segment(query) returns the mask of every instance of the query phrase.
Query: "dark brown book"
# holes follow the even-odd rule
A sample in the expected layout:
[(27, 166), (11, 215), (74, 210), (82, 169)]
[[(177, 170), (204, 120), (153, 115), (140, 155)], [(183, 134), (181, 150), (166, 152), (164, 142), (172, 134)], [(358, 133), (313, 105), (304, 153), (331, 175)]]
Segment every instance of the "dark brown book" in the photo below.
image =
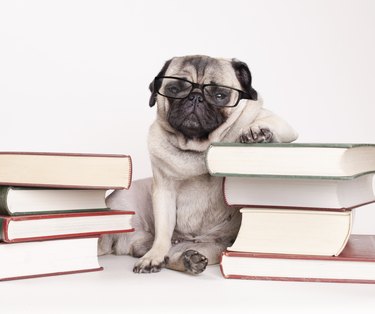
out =
[(129, 188), (132, 176), (132, 162), (130, 156), (126, 155), (94, 154), (51, 153), (33, 152), (0, 152), (0, 185), (13, 186), (25, 186), (42, 187), (65, 188), (109, 189), (120, 189)]
[(375, 235), (351, 235), (349, 240), (345, 248), (339, 256), (320, 256), (276, 254), (241, 252), (234, 252), (226, 251), (222, 253), (220, 265), (222, 274), (225, 278), (240, 279), (265, 280), (300, 281), (332, 282), (345, 283), (375, 283)]

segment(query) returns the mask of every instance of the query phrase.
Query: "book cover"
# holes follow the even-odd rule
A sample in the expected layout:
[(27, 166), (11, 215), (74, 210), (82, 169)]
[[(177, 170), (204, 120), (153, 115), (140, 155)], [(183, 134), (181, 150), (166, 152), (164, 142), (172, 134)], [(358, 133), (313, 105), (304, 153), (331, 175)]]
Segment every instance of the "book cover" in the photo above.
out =
[(221, 272), (225, 278), (232, 279), (269, 280), (292, 281), (336, 282), (339, 283), (375, 283), (375, 235), (351, 235), (349, 240), (345, 248), (339, 256), (322, 256), (296, 255), (242, 252), (223, 251), (220, 264)]
[(302, 143), (269, 143), (251, 144), (229, 143), (213, 143), (208, 149), (206, 153), (206, 163), (209, 173), (216, 176), (240, 176), (296, 178), (349, 180), (362, 175), (375, 172), (375, 144), (348, 144)]
[(97, 236), (102, 234), (131, 232), (135, 231), (131, 224), (131, 219), (135, 213), (131, 211), (111, 210), (110, 211), (94, 212), (86, 212), (55, 214), (16, 216), (0, 216), (0, 239), (5, 242), (22, 242), (46, 240), (88, 236)]
[(35, 152), (0, 152), (0, 185), (13, 186), (29, 186), (63, 188), (102, 189), (126, 189), (130, 187), (132, 175), (132, 164), (131, 157), (127, 155), (111, 154), (86, 154)]
[(88, 238), (79, 238), (58, 240), (42, 241), (19, 243), (0, 243), (0, 258), (1, 262), (0, 273), (0, 281), (20, 279), (26, 279), (39, 277), (50, 276), (73, 274), (84, 272), (90, 272), (103, 270), (98, 261), (97, 252), (97, 247), (98, 237), (90, 237)]

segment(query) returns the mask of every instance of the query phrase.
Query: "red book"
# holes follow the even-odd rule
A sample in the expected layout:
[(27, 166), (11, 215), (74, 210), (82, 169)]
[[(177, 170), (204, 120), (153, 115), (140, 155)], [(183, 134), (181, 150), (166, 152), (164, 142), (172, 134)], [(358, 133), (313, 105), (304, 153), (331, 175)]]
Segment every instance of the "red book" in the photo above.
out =
[(32, 152), (0, 152), (0, 185), (15, 186), (28, 186), (62, 188), (78, 188), (101, 189), (120, 189), (129, 188), (131, 182), (132, 172), (132, 164), (130, 156), (125, 155), (93, 154), (50, 153)]
[(351, 235), (349, 240), (345, 248), (339, 256), (320, 256), (275, 254), (263, 253), (237, 252), (223, 251), (220, 264), (222, 274), (225, 278), (263, 280), (300, 281), (332, 282), (347, 283), (370, 283), (375, 284), (375, 235)]
[(94, 236), (111, 233), (121, 233), (134, 231), (131, 225), (131, 219), (134, 213), (130, 211), (110, 210), (109, 211), (89, 212), (36, 215), (14, 216), (0, 216), (0, 239), (5, 242), (23, 242), (41, 240), (67, 238), (75, 237)]
[(41, 241), (10, 244), (4, 243), (0, 244), (0, 258), (1, 262), (0, 273), (0, 281), (8, 280), (32, 278), (36, 277), (62, 275), (103, 270), (98, 263), (97, 250), (98, 237), (92, 237), (90, 238), (80, 238), (45, 241)]

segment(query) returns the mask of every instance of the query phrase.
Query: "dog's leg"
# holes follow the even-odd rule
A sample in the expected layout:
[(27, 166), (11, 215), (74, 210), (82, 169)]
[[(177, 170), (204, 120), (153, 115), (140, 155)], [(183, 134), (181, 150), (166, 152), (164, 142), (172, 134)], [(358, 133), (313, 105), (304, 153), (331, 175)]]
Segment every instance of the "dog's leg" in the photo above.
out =
[(130, 210), (136, 212), (131, 221), (132, 227), (135, 228), (135, 232), (127, 233), (113, 234), (103, 235), (99, 240), (98, 251), (98, 255), (111, 254), (121, 255), (126, 254), (136, 257), (141, 257), (151, 249), (154, 239), (154, 225), (152, 209), (151, 194), (151, 187), (152, 177), (140, 180), (135, 180), (132, 184), (131, 190), (118, 190), (113, 192), (106, 200), (107, 206), (112, 209)]
[(186, 272), (192, 274), (198, 274), (204, 271), (207, 265), (218, 264), (220, 260), (220, 256), (221, 252), (225, 250), (230, 244), (216, 243), (205, 243), (183, 242), (173, 245), (168, 254), (168, 258), (166, 266), (168, 268), (174, 270)]
[(135, 232), (130, 234), (124, 235), (118, 235), (113, 247), (113, 253), (117, 255), (130, 255), (134, 257), (141, 257), (147, 253), (151, 248), (154, 240), (154, 236), (151, 233), (144, 230), (138, 230)]
[(98, 241), (98, 254), (99, 256), (103, 255), (112, 254), (113, 252), (113, 247), (114, 239), (115, 235), (111, 234), (107, 234), (101, 236)]
[(158, 175), (159, 180), (157, 183), (154, 180), (152, 196), (154, 208), (153, 209), (155, 228), (155, 239), (151, 249), (135, 264), (133, 271), (137, 273), (146, 273), (159, 272), (166, 264), (166, 257), (171, 246), (171, 240), (176, 222), (176, 197), (174, 189), (171, 186), (169, 181), (162, 179), (162, 175)]
[(98, 255), (114, 254), (117, 255), (130, 255), (136, 257), (141, 257), (150, 250), (153, 244), (154, 236), (149, 232), (142, 230), (137, 229), (137, 231), (127, 234), (112, 234), (104, 235), (99, 238), (98, 247)]

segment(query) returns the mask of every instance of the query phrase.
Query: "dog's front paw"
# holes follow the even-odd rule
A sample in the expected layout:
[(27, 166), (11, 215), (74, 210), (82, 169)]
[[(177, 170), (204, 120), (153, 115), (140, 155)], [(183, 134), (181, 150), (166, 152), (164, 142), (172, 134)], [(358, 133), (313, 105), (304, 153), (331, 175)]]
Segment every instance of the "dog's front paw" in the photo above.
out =
[(156, 256), (152, 254), (147, 253), (145, 256), (138, 260), (138, 262), (134, 265), (133, 272), (136, 273), (151, 273), (160, 272), (162, 268), (164, 268), (168, 262), (169, 257), (165, 256), (165, 257)]
[(273, 133), (269, 128), (256, 126), (251, 126), (247, 132), (245, 132), (241, 135), (239, 139), (241, 143), (268, 143), (272, 141), (274, 136), (273, 137)]
[(205, 270), (208, 263), (208, 259), (205, 256), (194, 250), (188, 250), (183, 253), (183, 262), (185, 267), (185, 271), (192, 274), (198, 274), (204, 271)]

